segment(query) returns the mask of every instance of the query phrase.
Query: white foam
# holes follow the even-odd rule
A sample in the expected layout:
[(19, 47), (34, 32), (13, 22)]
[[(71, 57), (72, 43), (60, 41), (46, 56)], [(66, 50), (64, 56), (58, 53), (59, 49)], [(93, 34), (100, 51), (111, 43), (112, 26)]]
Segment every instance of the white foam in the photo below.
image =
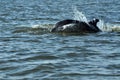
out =
[(33, 25), (32, 28), (37, 28), (41, 27), (41, 25)]
[(41, 28), (48, 29), (52, 29), (53, 28), (53, 24), (35, 24), (37, 25), (32, 25), (32, 28)]
[(113, 31), (120, 32), (120, 25), (117, 24), (115, 25), (111, 28), (112, 30)]
[(97, 25), (102, 31), (111, 31), (112, 33), (112, 31), (116, 32), (120, 32), (120, 25), (118, 24), (114, 24), (106, 23), (102, 20), (100, 20)]

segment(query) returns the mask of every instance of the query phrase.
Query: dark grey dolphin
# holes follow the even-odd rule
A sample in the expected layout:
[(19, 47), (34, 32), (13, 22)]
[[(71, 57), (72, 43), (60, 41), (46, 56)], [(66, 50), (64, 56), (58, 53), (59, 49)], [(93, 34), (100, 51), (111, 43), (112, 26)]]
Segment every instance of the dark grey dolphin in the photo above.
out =
[(82, 33), (94, 33), (102, 31), (97, 27), (97, 23), (99, 22), (99, 19), (95, 19), (91, 21), (88, 22), (88, 23), (81, 21), (69, 19), (65, 19), (67, 20), (63, 20), (56, 23), (54, 27), (51, 31), (52, 32), (69, 32)]

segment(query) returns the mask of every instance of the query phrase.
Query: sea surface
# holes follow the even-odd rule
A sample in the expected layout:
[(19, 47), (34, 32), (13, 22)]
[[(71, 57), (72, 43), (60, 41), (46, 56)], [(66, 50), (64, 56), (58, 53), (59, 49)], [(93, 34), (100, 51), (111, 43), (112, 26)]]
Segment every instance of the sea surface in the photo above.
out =
[[(0, 0), (0, 80), (120, 80), (120, 0)], [(66, 19), (73, 19), (87, 21), (94, 19), (92, 18), (96, 18), (100, 19), (98, 27), (103, 31), (98, 33), (84, 34), (78, 34), (68, 33), (70, 34), (62, 33), (51, 33), (50, 30), (58, 21)]]

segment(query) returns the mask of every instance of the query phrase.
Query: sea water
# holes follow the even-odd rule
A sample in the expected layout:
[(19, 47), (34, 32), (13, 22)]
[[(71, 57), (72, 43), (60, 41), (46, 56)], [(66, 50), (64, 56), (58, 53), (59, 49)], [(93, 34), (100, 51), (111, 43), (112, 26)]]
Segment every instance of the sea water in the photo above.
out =
[[(61, 0), (0, 0), (0, 80), (120, 80), (120, 27), (119, 29), (120, 23), (120, 10), (119, 12), (120, 6), (120, 0), (105, 0), (107, 1), (101, 0)], [(87, 22), (95, 18), (101, 19), (97, 26), (102, 30), (102, 32), (89, 34), (71, 34), (51, 33), (50, 31), (54, 24), (61, 20), (68, 19), (72, 19), (81, 20)]]

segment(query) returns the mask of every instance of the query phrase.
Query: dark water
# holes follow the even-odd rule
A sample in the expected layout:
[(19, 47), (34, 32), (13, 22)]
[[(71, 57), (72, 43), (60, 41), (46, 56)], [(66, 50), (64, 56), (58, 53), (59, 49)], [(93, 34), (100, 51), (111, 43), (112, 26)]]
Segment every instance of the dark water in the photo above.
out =
[[(0, 80), (120, 80), (120, 24), (120, 0), (0, 0)], [(87, 19), (99, 18), (105, 22), (103, 26), (107, 26), (107, 28), (104, 27), (104, 32), (97, 33), (93, 34), (64, 34), (50, 33), (49, 30), (56, 22), (65, 19), (69, 19), (67, 18), (73, 19), (75, 15), (74, 14), (73, 9), (74, 5), (78, 9), (79, 13), (82, 12), (86, 15)]]

